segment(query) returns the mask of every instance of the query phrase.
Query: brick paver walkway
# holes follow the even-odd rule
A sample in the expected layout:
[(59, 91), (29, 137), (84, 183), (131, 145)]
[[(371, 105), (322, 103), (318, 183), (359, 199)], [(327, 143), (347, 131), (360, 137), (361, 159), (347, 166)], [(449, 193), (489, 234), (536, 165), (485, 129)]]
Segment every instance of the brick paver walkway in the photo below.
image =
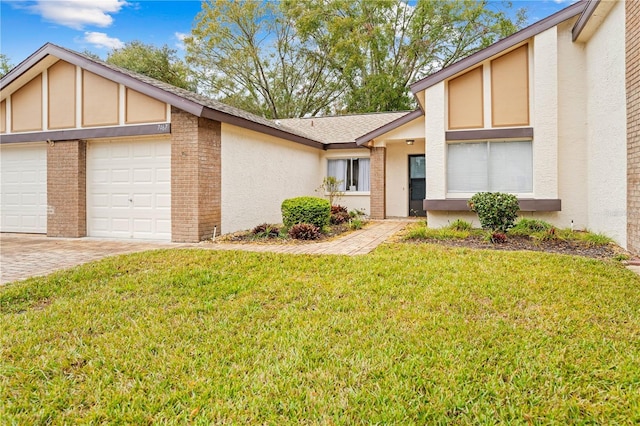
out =
[(217, 250), (240, 250), (256, 252), (269, 252), (299, 254), (320, 254), (359, 255), (368, 253), (406, 225), (407, 221), (372, 221), (366, 228), (351, 233), (343, 237), (328, 242), (292, 245), (242, 244), (217, 243), (205, 242), (194, 244), (169, 243), (86, 238), (77, 239), (65, 238), (49, 238), (43, 235), (25, 234), (0, 234), (0, 284), (50, 273), (56, 270), (64, 269), (113, 255), (165, 248), (197, 248)]

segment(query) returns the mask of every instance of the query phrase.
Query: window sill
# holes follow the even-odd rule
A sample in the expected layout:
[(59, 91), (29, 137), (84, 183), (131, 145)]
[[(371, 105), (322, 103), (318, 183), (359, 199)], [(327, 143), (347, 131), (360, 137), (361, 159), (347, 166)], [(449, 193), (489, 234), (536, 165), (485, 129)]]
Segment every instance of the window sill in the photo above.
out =
[[(370, 196), (370, 191), (345, 191), (341, 193), (341, 196)], [(329, 193), (325, 193), (325, 196), (329, 196), (330, 195)]]
[[(468, 203), (469, 198), (449, 198), (447, 199), (427, 199), (423, 200), (423, 208), (428, 211), (470, 211), (467, 203)], [(541, 199), (519, 198), (520, 211), (544, 211), (546, 212), (561, 211), (561, 199)]]

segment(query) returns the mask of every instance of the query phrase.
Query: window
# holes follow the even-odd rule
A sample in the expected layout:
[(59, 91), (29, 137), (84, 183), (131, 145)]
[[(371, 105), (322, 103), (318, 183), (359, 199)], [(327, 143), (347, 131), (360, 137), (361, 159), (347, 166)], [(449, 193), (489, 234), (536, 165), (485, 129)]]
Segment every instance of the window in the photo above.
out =
[(339, 189), (341, 191), (370, 191), (370, 180), (369, 176), (370, 170), (370, 158), (350, 158), (348, 159), (332, 159), (328, 160), (328, 176), (331, 176), (342, 182)]
[(520, 141), (498, 142), (493, 142), (451, 143), (448, 146), (447, 173), (448, 185), (448, 192), (473, 193), (487, 191), (495, 192), (528, 193), (533, 193), (532, 141)]

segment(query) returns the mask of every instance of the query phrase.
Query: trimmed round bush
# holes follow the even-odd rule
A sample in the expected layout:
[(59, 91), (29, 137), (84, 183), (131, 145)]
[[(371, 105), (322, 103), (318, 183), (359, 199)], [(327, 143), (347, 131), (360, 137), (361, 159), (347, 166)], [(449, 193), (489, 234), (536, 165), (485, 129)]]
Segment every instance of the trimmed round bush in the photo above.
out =
[(519, 207), (518, 199), (515, 195), (497, 192), (482, 192), (474, 195), (469, 201), (469, 206), (472, 211), (477, 213), (479, 218), (480, 223), (483, 229), (488, 229), (494, 231), (506, 232), (514, 225)]
[(311, 224), (321, 229), (328, 225), (330, 222), (331, 206), (328, 200), (316, 197), (298, 197), (284, 200), (281, 206), (282, 216), (285, 227), (290, 228), (294, 225), (304, 223)]
[(288, 234), (291, 238), (301, 240), (314, 240), (320, 238), (321, 233), (319, 228), (312, 224), (305, 223), (301, 223), (292, 226), (289, 230)]

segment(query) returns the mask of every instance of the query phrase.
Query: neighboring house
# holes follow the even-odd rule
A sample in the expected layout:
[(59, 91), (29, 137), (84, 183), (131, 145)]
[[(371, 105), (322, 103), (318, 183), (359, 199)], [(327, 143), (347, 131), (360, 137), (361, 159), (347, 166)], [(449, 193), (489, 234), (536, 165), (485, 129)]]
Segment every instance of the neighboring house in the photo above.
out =
[(410, 86), (421, 107), (415, 111), (271, 121), (48, 43), (0, 80), (2, 180), (2, 232), (39, 232), (54, 236), (90, 236), (198, 241), (214, 234), (250, 228), (261, 222), (280, 222), (280, 203), (287, 197), (316, 194), (324, 176), (333, 175), (344, 181), (342, 204), (364, 210), (374, 218), (427, 215), (430, 226), (442, 226), (457, 218), (475, 219), (465, 202), (478, 191), (507, 191), (518, 195), (523, 215), (542, 218), (562, 227), (588, 228), (608, 235), (631, 250), (640, 253), (640, 55), (639, 48), (640, 2), (590, 1), (579, 2)]

